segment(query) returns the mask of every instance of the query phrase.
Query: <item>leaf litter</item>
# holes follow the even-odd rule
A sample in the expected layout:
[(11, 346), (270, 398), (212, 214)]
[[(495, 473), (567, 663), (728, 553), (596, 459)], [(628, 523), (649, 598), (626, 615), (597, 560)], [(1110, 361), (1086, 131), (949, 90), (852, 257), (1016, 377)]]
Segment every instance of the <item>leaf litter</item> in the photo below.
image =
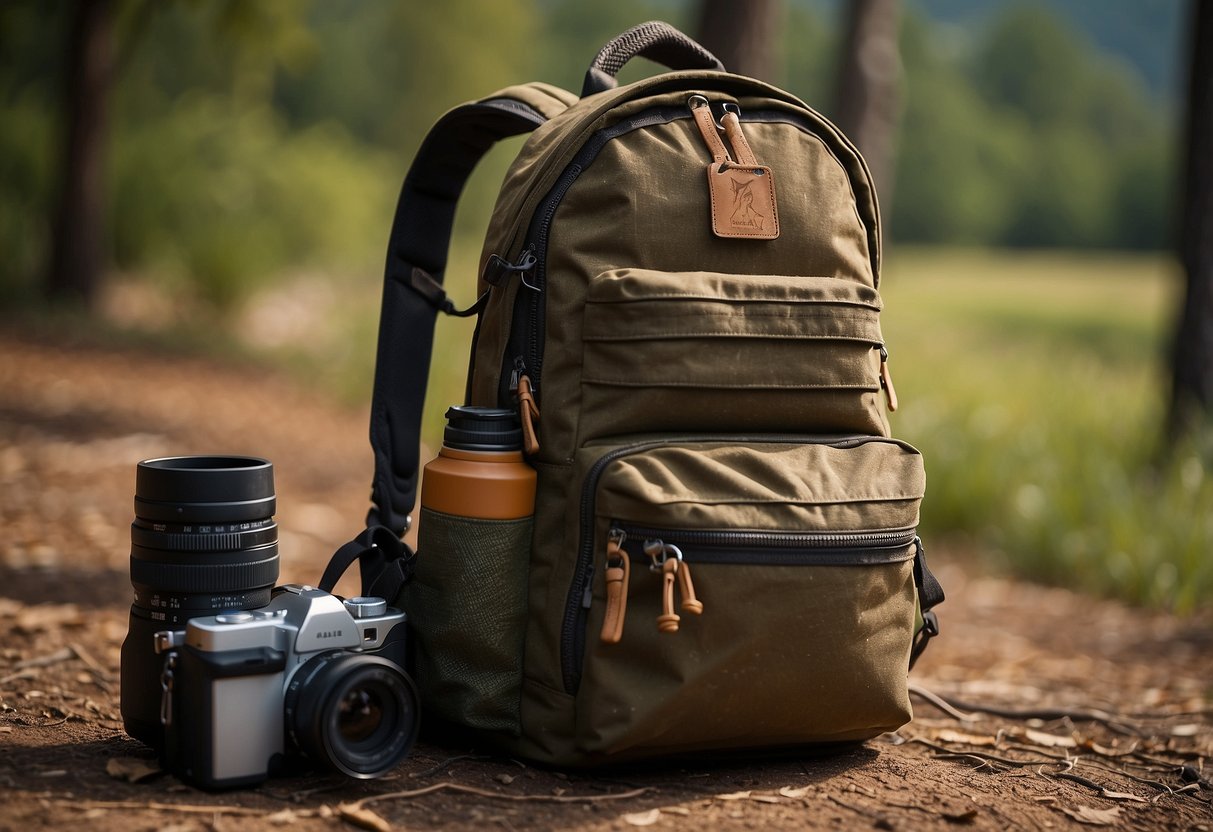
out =
[[(88, 562), (70, 562), (84, 537), (70, 519), (42, 516), (37, 500), (0, 508), (6, 529), (34, 529), (45, 540), (8, 533), (16, 548), (0, 550), (0, 782), (7, 791), (4, 821), (19, 826), (74, 824), (83, 816), (100, 832), (167, 827), (165, 812), (199, 817), (198, 824), (329, 828), (338, 817), (349, 827), (362, 810), (396, 826), (459, 825), (469, 807), (492, 802), (540, 819), (543, 828), (615, 829), (624, 816), (649, 816), (644, 800), (684, 801), (658, 810), (654, 822), (686, 828), (821, 828), (830, 812), (851, 813), (841, 828), (916, 828), (926, 814), (955, 825), (1002, 828), (1010, 817), (1027, 825), (1085, 823), (1106, 828), (1196, 829), (1210, 817), (1206, 762), (1213, 753), (1208, 679), (1213, 677), (1211, 628), (1054, 590), (977, 576), (944, 562), (940, 580), (956, 589), (945, 608), (950, 626), (915, 669), (916, 689), (945, 691), (942, 725), (928, 725), (934, 703), (899, 733), (834, 760), (743, 762), (689, 777), (675, 773), (632, 775), (628, 783), (581, 773), (538, 772), (529, 795), (491, 779), (504, 760), (466, 754), (468, 748), (436, 750), (421, 745), (399, 774), (423, 787), (398, 792), (397, 775), (355, 787), (328, 780), (276, 781), (218, 798), (190, 792), (169, 776), (130, 781), (109, 771), (110, 759), (130, 756), (135, 746), (121, 734), (116, 661), (126, 626), (128, 548), (88, 552)], [(181, 433), (162, 435), (164, 450), (225, 445), (227, 418), (203, 418), (187, 402), (201, 394), (209, 402), (238, 402), (240, 411), (258, 414), (242, 432), (250, 452), (299, 464), (282, 468), (281, 491), (360, 517), (364, 509), (364, 414), (325, 410), (314, 396), (302, 396), (257, 376), (166, 359), (131, 362), (101, 350), (68, 351), (23, 343), (0, 330), (0, 453), (17, 448), (27, 462), (18, 481), (5, 481), (6, 494), (37, 494), (57, 489), (119, 527), (130, 521), (130, 465), (99, 468), (86, 479), (40, 462), (39, 446), (62, 441), (35, 418), (23, 420), (49, 377), (89, 389), (91, 415), (77, 443), (88, 453), (89, 431), (114, 429), (124, 436), (147, 429), (136, 423), (165, 412), (157, 402), (176, 401)], [(299, 538), (284, 559), (284, 579), (314, 579), (339, 541)], [(38, 572), (26, 570), (10, 553), (35, 542), (61, 555)], [(463, 752), (460, 782), (427, 780), (434, 761)], [(100, 567), (111, 571), (104, 581), (72, 580), (75, 570)], [(1086, 806), (1076, 796), (1124, 804), (1114, 810)], [(320, 803), (326, 790), (345, 790), (346, 800)], [(1049, 774), (1080, 776), (1101, 790)], [(919, 802), (901, 804), (907, 784)], [(283, 501), (284, 528), (289, 527), (291, 502)], [(333, 441), (309, 444), (305, 439), (322, 434)]]

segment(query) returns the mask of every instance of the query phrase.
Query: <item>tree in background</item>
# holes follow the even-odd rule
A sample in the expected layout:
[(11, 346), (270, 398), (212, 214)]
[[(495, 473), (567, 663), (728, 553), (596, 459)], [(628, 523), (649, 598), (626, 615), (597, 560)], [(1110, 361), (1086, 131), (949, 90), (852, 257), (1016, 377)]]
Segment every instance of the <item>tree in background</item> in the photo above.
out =
[(47, 291), (56, 300), (90, 304), (96, 295), (104, 265), (103, 250), (104, 196), (103, 185), (107, 106), (112, 75), (111, 20), (112, 5), (110, 0), (77, 0), (73, 7), (63, 112), (66, 135), (64, 143), (61, 190), (53, 224)]
[(894, 173), (893, 156), (900, 106), (900, 88), (901, 66), (898, 47), (899, 0), (851, 0), (847, 8), (847, 24), (838, 68), (833, 120), (857, 146), (866, 160), (878, 190), (887, 204), (891, 204)]
[(1172, 392), (1169, 417), (1169, 438), (1175, 440), (1209, 423), (1213, 410), (1213, 3), (1194, 0), (1191, 4), (1193, 17), (1187, 114), (1186, 169), (1183, 181), (1179, 257), (1187, 275), (1185, 300), (1174, 347)]
[(782, 0), (752, 0), (746, 3), (739, 3), (734, 0), (701, 0), (696, 38), (700, 43), (717, 57), (730, 72), (770, 81), (774, 76), (777, 62), (774, 47), (777, 24), (782, 11)]

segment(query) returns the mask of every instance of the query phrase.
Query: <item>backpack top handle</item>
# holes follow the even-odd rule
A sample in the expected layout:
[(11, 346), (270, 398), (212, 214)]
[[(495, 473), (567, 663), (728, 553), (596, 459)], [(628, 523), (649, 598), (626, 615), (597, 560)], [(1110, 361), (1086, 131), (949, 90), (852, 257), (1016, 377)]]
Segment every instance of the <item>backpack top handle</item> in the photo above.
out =
[(630, 59), (640, 56), (662, 64), (671, 69), (699, 69), (725, 72), (725, 67), (712, 53), (673, 26), (660, 21), (650, 21), (638, 25), (624, 32), (610, 41), (598, 52), (587, 71), (581, 93), (584, 97), (612, 89), (617, 86), (616, 74)]

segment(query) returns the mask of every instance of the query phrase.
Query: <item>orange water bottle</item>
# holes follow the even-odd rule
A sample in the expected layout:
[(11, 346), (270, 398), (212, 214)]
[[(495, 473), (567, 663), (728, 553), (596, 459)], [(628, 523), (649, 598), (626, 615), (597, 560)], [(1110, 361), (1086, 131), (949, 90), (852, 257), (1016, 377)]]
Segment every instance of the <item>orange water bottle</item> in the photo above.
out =
[(448, 410), (444, 442), (438, 456), (425, 467), (422, 485), (417, 561), (414, 576), (406, 587), (404, 606), (410, 617), (415, 653), (414, 675), (426, 714), (481, 729), (516, 733), (520, 730), (518, 707), (520, 695), (523, 641), (527, 618), (536, 473), (522, 458), (522, 432), (515, 411), (459, 405)]
[[(444, 441), (438, 457), (425, 466), (421, 496), (422, 509), (456, 517), (490, 520), (513, 520), (531, 516), (534, 508), (536, 471), (524, 462), (522, 452), (522, 431), (514, 410), (467, 406), (455, 406), (448, 409)], [(424, 533), (424, 520), (418, 533)]]

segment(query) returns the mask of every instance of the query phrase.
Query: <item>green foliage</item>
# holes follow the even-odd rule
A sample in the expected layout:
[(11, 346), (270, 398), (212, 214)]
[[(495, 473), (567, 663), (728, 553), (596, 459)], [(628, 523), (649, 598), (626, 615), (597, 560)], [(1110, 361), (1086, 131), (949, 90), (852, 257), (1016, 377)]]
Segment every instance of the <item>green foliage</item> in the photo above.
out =
[(269, 108), (238, 109), (229, 98), (187, 94), (160, 118), (142, 122), (120, 133), (113, 159), (113, 252), (119, 267), (188, 277), (201, 298), (226, 307), (275, 276), (285, 264), (300, 263), (338, 271), (368, 269), (374, 261), (368, 243), (386, 237), (392, 204), (391, 166), (382, 152), (369, 152), (332, 123), (292, 133)]
[(890, 257), (891, 267), (882, 291), (889, 307), (884, 323), (902, 406), (893, 419), (896, 433), (919, 446), (926, 456), (929, 484), (923, 519), (926, 539), (962, 535), (997, 556), (1007, 568), (1030, 577), (1184, 612), (1209, 604), (1213, 589), (1213, 447), (1187, 446), (1163, 458), (1160, 430), (1163, 395), (1160, 369), (1178, 281), (1173, 265), (1160, 259), (1123, 255), (1001, 254), (899, 250)]
[(902, 29), (907, 104), (900, 139), (897, 180), (890, 230), (895, 240), (919, 242), (957, 242), (1027, 246), (1157, 248), (1169, 244), (1174, 160), (1170, 147), (1175, 131), (1170, 119), (1150, 101), (1139, 78), (1123, 65), (1098, 52), (1045, 6), (1011, 3), (978, 37), (951, 41), (951, 51), (938, 48), (947, 42), (940, 29), (910, 15)]
[[(428, 126), (449, 106), (534, 76), (577, 90), (591, 55), (611, 36), (641, 20), (661, 17), (690, 30), (697, 14), (692, 0), (631, 0), (589, 5), (573, 0), (449, 0), (443, 3), (377, 3), (366, 0), (285, 0), (273, 3), (126, 0), (115, 5), (114, 42), (119, 65), (109, 109), (110, 191), (107, 240), (113, 265), (221, 305), (235, 305), (249, 290), (301, 269), (341, 268), (374, 279), (390, 217), (392, 193)], [(947, 29), (906, 10), (902, 46), (907, 78), (895, 203), (885, 207), (894, 240), (983, 244), (1157, 247), (1170, 243), (1174, 130), (1159, 118), (1133, 72), (1096, 51), (1047, 6), (990, 2), (985, 28)], [(59, 109), (69, 8), (30, 0), (12, 0), (0, 8), (0, 240), (7, 257), (0, 293), (8, 298), (34, 294), (47, 258), (62, 136)], [(815, 3), (788, 2), (774, 46), (785, 68), (775, 80), (829, 114), (841, 18)], [(459, 217), (457, 241), (474, 248), (514, 143), (492, 156), (472, 180)], [(655, 70), (638, 60), (623, 70), (624, 82)]]

